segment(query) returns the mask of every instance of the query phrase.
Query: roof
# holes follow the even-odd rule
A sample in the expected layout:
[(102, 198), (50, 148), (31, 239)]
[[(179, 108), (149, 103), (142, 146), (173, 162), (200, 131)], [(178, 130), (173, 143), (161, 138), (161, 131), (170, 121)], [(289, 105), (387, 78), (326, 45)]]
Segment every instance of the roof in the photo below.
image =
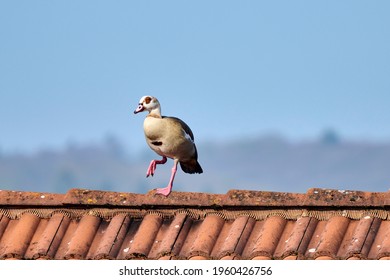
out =
[(152, 192), (141, 194), (72, 189), (65, 194), (9, 191), (0, 191), (0, 259), (390, 259), (390, 192), (345, 191), (322, 189), (310, 189), (304, 194), (275, 192), (232, 190), (224, 194), (216, 194), (185, 192), (172, 192), (168, 198), (156, 195)]

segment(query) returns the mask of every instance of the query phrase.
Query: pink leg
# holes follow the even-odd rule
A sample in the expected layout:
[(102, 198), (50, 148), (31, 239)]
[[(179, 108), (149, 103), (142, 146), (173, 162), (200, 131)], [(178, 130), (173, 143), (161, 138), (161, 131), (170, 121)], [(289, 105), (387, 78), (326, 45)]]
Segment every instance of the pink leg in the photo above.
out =
[(167, 160), (167, 158), (165, 156), (161, 159), (163, 160), (153, 160), (151, 161), (146, 174), (146, 177), (153, 176), (156, 169), (156, 165), (159, 164), (165, 164)]
[(170, 180), (167, 187), (163, 188), (159, 188), (156, 190), (156, 194), (160, 194), (166, 196), (168, 196), (170, 193), (172, 189), (173, 185), (173, 183), (177, 169), (178, 160), (174, 160), (174, 166), (173, 166), (171, 175)]

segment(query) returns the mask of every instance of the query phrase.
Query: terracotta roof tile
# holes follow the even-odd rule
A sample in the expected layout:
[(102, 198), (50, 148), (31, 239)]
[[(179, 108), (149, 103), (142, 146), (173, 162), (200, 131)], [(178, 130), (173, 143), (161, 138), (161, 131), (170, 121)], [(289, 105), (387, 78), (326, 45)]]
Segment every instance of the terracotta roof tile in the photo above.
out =
[(170, 223), (165, 223), (156, 239), (160, 246), (155, 246), (154, 250), (151, 252), (151, 256), (156, 259), (166, 258), (178, 254), (178, 252), (174, 252), (175, 244), (177, 249), (177, 247), (181, 247), (180, 245), (185, 239), (181, 240), (177, 237), (179, 237), (181, 232), (186, 230), (185, 224), (187, 219), (187, 215), (178, 213), (173, 219), (170, 227)]
[(160, 229), (162, 222), (162, 217), (156, 214), (147, 214), (143, 219), (134, 237), (130, 242), (128, 251), (124, 250), (126, 252), (125, 257), (127, 259), (137, 259), (139, 258), (146, 259), (148, 256), (155, 241), (158, 244), (158, 240), (155, 239)]
[(0, 259), (287, 259), (390, 259), (390, 192), (378, 193), (373, 192), (309, 189), (307, 194), (233, 190), (225, 194), (189, 193), (173, 192), (168, 198), (157, 196), (152, 192), (145, 194), (122, 193), (73, 189), (64, 194), (5, 191), (0, 191)]
[(296, 259), (299, 255), (303, 255), (304, 253), (301, 248), (306, 248), (316, 224), (317, 224), (317, 220), (309, 217), (301, 217), (295, 222), (289, 224), (289, 230), (285, 232), (289, 234), (281, 240), (285, 242), (280, 242), (280, 246), (281, 245), (275, 253), (275, 256), (279, 258), (285, 258)]
[(271, 216), (263, 222), (261, 227), (258, 232), (254, 231), (255, 242), (253, 246), (250, 251), (249, 258), (255, 258), (253, 257), (263, 256), (271, 259), (278, 244), (285, 227), (287, 220), (282, 217), (278, 216)]
[(131, 218), (128, 216), (123, 214), (115, 215), (107, 226), (105, 223), (101, 224), (105, 227), (99, 231), (99, 238), (95, 237), (94, 244), (92, 244), (92, 248), (95, 250), (90, 250), (89, 258), (100, 259), (115, 259), (119, 252), (121, 244), (125, 238), (130, 222)]
[(255, 221), (254, 219), (247, 216), (240, 216), (231, 223), (225, 222), (225, 234), (220, 234), (219, 242), (218, 246), (214, 246), (220, 250), (219, 256), (216, 252), (214, 255), (219, 259), (225, 258), (226, 259), (232, 259), (237, 258), (237, 256), (241, 255), (247, 241), (252, 231)]
[(101, 221), (101, 218), (95, 216), (89, 215), (84, 215), (80, 220), (77, 227), (74, 232), (72, 237), (69, 242), (69, 245), (64, 256), (65, 259), (84, 259), (86, 256), (94, 238)]
[(319, 258), (317, 257), (322, 257), (327, 256), (331, 258), (335, 258), (337, 254), (337, 251), (340, 246), (344, 236), (349, 224), (350, 219), (344, 217), (338, 216), (334, 216), (327, 221), (323, 231), (320, 235), (319, 243), (315, 245), (315, 252), (314, 257)]
[(3, 237), (0, 243), (0, 258), (12, 258), (21, 259), (25, 254), (27, 249), (40, 221), (39, 217), (32, 214), (26, 213), (21, 217), (19, 221), (13, 220), (8, 223), (7, 230), (4, 232)]
[(36, 259), (41, 258), (50, 259), (54, 258), (54, 256), (61, 242), (67, 228), (70, 222), (69, 218), (61, 214), (54, 214), (51, 218), (46, 220), (42, 219), (41, 225), (43, 221), (46, 221), (45, 227), (42, 233), (38, 235), (39, 239), (35, 242), (30, 242), (35, 246), (31, 246), (30, 250), (28, 250), (28, 254), (26, 254), (26, 258), (31, 259)]
[(382, 258), (389, 257), (390, 255), (390, 246), (389, 248), (390, 242), (390, 221), (381, 221), (381, 224), (378, 230), (378, 232), (371, 248), (371, 250), (369, 254), (369, 258), (377, 258), (381, 259)]

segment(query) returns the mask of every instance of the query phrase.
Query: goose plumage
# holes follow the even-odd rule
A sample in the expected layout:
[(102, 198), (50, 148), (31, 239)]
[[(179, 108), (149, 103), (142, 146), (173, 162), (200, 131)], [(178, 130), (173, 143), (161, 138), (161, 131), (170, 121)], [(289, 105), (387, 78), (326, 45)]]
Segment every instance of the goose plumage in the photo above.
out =
[(143, 96), (140, 100), (138, 106), (134, 112), (136, 114), (145, 111), (149, 112), (144, 121), (143, 127), (146, 141), (150, 148), (159, 155), (162, 156), (162, 160), (152, 160), (149, 165), (146, 175), (147, 177), (154, 175), (157, 164), (165, 164), (168, 158), (173, 159), (174, 163), (168, 185), (164, 188), (158, 188), (155, 193), (167, 196), (171, 193), (178, 163), (180, 163), (181, 169), (186, 173), (194, 174), (195, 173), (204, 173), (198, 161), (197, 149), (194, 140), (194, 136), (189, 126), (183, 121), (175, 117), (161, 116), (161, 107), (158, 99), (152, 96)]

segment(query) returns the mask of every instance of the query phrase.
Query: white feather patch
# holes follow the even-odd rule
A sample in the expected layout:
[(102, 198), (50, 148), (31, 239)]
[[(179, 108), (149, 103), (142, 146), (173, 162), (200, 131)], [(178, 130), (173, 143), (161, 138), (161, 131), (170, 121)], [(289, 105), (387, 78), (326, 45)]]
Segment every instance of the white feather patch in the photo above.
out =
[(183, 130), (185, 137), (185, 138), (193, 143), (194, 143), (194, 142), (189, 134), (188, 134)]

